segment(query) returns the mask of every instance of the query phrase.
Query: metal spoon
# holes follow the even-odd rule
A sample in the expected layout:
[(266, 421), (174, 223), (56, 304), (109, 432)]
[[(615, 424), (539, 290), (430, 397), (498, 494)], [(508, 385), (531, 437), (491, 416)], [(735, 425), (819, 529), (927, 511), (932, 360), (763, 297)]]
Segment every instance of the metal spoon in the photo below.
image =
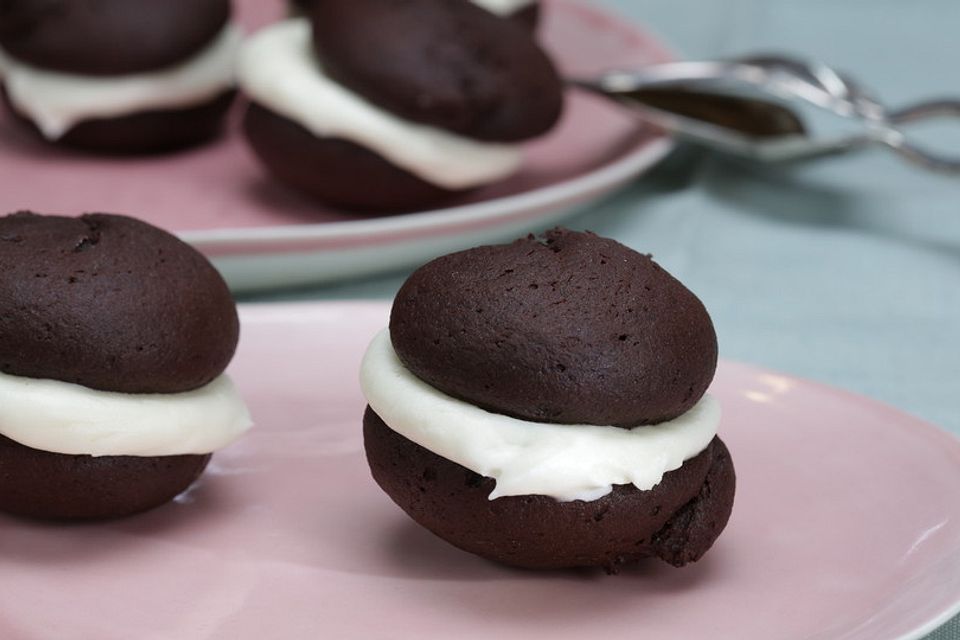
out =
[(960, 117), (960, 99), (928, 100), (893, 112), (849, 78), (826, 65), (781, 55), (762, 55), (731, 61), (681, 62), (658, 64), (634, 71), (612, 71), (597, 78), (574, 80), (573, 85), (629, 105), (649, 121), (681, 139), (740, 156), (767, 162), (793, 161), (854, 150), (877, 144), (890, 148), (906, 159), (931, 170), (960, 175), (960, 158), (931, 152), (910, 141), (902, 126), (931, 118)]

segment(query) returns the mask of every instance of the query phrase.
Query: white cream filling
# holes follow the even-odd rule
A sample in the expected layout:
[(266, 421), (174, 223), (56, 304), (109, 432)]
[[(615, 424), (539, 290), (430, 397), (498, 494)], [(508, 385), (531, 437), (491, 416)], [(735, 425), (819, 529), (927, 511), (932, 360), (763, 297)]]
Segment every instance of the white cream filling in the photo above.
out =
[(436, 128), (409, 122), (377, 107), (327, 77), (315, 58), (311, 44), (312, 32), (308, 19), (294, 18), (267, 27), (252, 36), (241, 49), (238, 70), (240, 87), (257, 103), (300, 124), (318, 137), (334, 137), (348, 140), (370, 149), (399, 167), (433, 184), (449, 189), (463, 189), (497, 181), (515, 172), (521, 164), (520, 146), (482, 143)]
[(388, 330), (383, 331), (371, 342), (361, 366), (361, 386), (370, 406), (391, 429), (434, 453), (496, 481), (490, 500), (503, 496), (546, 495), (561, 501), (593, 501), (609, 493), (614, 485), (632, 484), (641, 490), (653, 489), (665, 475), (704, 450), (715, 436), (720, 419), (719, 402), (707, 394), (691, 410), (676, 419), (656, 425), (625, 429), (591, 425), (562, 425), (531, 422), (489, 412), (446, 395), (417, 378), (404, 367), (393, 350)]
[(473, 3), (491, 12), (501, 15), (511, 15), (529, 6), (533, 5), (536, 0), (472, 0)]
[(146, 110), (185, 107), (201, 103), (234, 86), (236, 57), (244, 35), (236, 25), (228, 24), (211, 44), (195, 56), (175, 66), (155, 71), (115, 76), (86, 76), (45, 70), (23, 63), (0, 51), (0, 73), (9, 99), (16, 109), (35, 123), (46, 138), (53, 140), (58, 139), (78, 123), (86, 120), (114, 117)]
[(228, 376), (222, 375), (200, 389), (174, 394), (129, 394), (101, 391), (56, 380), (27, 378), (0, 373), (0, 434), (25, 446), (55, 453), (98, 456), (119, 455), (143, 457), (210, 453), (231, 443), (252, 426), (250, 415), (238, 391)]

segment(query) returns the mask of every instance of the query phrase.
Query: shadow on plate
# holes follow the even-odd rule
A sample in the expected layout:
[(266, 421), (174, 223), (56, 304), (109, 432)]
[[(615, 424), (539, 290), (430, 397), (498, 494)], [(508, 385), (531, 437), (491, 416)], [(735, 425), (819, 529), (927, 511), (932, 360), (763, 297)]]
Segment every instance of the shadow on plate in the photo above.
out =
[[(697, 563), (679, 570), (653, 558), (624, 568), (618, 575), (607, 575), (601, 569), (586, 569), (543, 571), (524, 570), (501, 566), (456, 549), (407, 519), (398, 519), (394, 528), (383, 533), (383, 566), (391, 577), (414, 580), (449, 581), (459, 586), (433, 591), (439, 595), (436, 607), (467, 609), (478, 615), (510, 620), (531, 620), (542, 616), (551, 620), (580, 618), (618, 612), (652, 595), (668, 597), (699, 588), (715, 577), (722, 566), (722, 548)], [(484, 584), (492, 581), (501, 583), (497, 589), (472, 588), (469, 583)]]
[(700, 562), (681, 569), (674, 568), (654, 558), (623, 567), (617, 575), (607, 575), (604, 570), (597, 568), (584, 568), (542, 571), (515, 568), (497, 564), (456, 548), (407, 518), (397, 518), (393, 528), (383, 532), (383, 560), (389, 574), (412, 579), (439, 580), (528, 580), (557, 579), (580, 582), (605, 581), (617, 584), (654, 581), (663, 583), (665, 589), (680, 591), (694, 587), (709, 575), (714, 565), (709, 554)]

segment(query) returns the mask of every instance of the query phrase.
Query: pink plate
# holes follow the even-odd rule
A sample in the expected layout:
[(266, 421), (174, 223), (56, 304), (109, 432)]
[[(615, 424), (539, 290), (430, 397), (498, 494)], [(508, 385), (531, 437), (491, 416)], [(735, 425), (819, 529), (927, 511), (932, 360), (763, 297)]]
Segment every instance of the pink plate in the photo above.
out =
[[(524, 171), (508, 180), (448, 203), (444, 209), (383, 217), (350, 215), (320, 206), (268, 180), (247, 148), (234, 119), (228, 135), (215, 144), (189, 152), (147, 159), (106, 159), (72, 153), (40, 143), (13, 124), (5, 114), (0, 116), (0, 213), (20, 209), (73, 214), (90, 210), (128, 213), (177, 232), (214, 258), (235, 289), (256, 289), (357, 276), (423, 262), (436, 255), (479, 244), (511, 239), (533, 229), (542, 229), (575, 209), (616, 189), (656, 163), (671, 147), (671, 142), (642, 125), (622, 109), (603, 100), (571, 90), (564, 119), (553, 133), (526, 146)], [(671, 59), (665, 49), (649, 33), (577, 0), (546, 0), (541, 38), (567, 76), (582, 76), (615, 67), (637, 66)], [(252, 29), (282, 16), (283, 1), (245, 0), (238, 3), (241, 20)]]
[(506, 569), (454, 549), (414, 525), (371, 481), (361, 450), (360, 418), (364, 403), (356, 384), (358, 362), (368, 340), (386, 322), (388, 307), (380, 302), (244, 307), (244, 336), (232, 372), (249, 400), (259, 426), (248, 437), (218, 455), (202, 480), (174, 503), (136, 518), (104, 524), (57, 526), (0, 517), (0, 636), (5, 640), (44, 638), (148, 639), (379, 638), (605, 638), (655, 638), (880, 640), (916, 638), (957, 611), (960, 595), (960, 445), (945, 433), (883, 405), (823, 386), (741, 364), (723, 362), (714, 385), (725, 411), (721, 432), (733, 453), (738, 475), (737, 503), (728, 529), (703, 561), (680, 571), (653, 560), (613, 578), (592, 571), (536, 573)]

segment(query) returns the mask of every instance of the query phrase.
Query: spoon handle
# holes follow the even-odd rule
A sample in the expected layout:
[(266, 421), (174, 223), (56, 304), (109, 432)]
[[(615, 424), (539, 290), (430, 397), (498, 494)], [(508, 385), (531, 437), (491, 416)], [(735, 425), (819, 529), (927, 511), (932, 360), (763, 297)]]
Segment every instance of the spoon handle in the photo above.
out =
[(893, 111), (887, 112), (885, 124), (890, 125), (879, 135), (879, 140), (908, 160), (925, 168), (944, 173), (960, 175), (960, 155), (953, 155), (929, 149), (910, 140), (909, 136), (902, 130), (901, 126), (927, 120), (953, 118), (960, 120), (960, 99), (946, 98), (921, 102)]
[[(960, 100), (952, 98), (926, 101), (895, 111), (888, 108), (848, 76), (822, 64), (786, 56), (765, 55), (734, 61), (677, 62), (654, 65), (631, 71), (612, 71), (597, 78), (569, 80), (571, 84), (631, 106), (645, 119), (679, 138), (735, 155), (770, 162), (795, 161), (861, 149), (875, 143), (890, 148), (905, 159), (927, 169), (960, 176), (960, 156), (928, 149), (905, 131), (907, 125), (932, 118), (960, 118)], [(847, 123), (844, 129), (825, 121), (821, 114)], [(810, 126), (814, 121), (828, 126)]]

